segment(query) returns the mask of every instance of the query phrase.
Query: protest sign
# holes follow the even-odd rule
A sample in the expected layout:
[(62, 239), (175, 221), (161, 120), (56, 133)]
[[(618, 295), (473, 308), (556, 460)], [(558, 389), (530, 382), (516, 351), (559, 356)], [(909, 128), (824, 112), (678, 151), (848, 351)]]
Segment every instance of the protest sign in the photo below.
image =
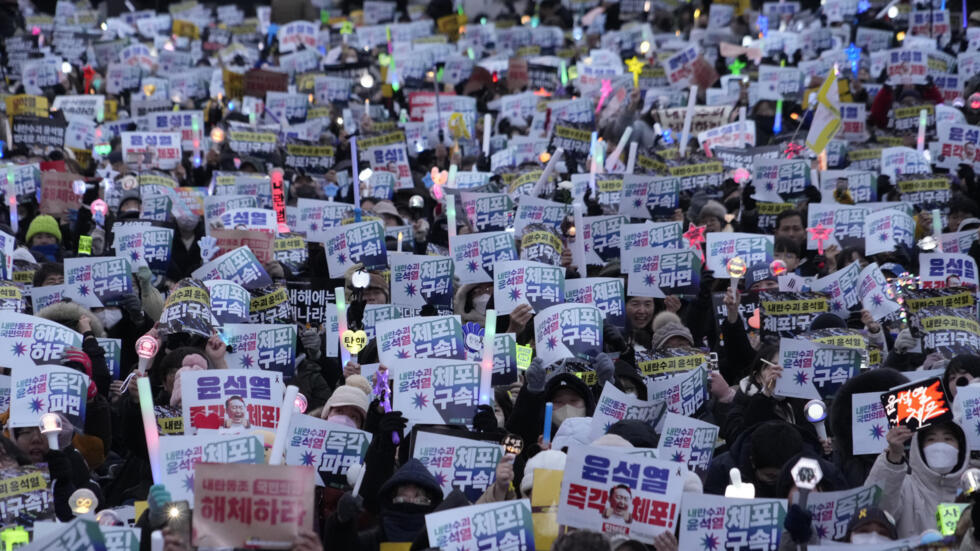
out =
[[(671, 249), (679, 249), (683, 248), (682, 234), (683, 230), (679, 222), (666, 222), (656, 223), (648, 222), (641, 224), (624, 224), (620, 226), (620, 246), (621, 256), (626, 255), (628, 251), (638, 247), (661, 247)], [(621, 263), (621, 273), (627, 273), (627, 267)]]
[(831, 307), (831, 312), (843, 318), (847, 316), (850, 309), (859, 302), (858, 286), (860, 279), (860, 265), (856, 262), (852, 262), (845, 267), (839, 269), (831, 274), (813, 281), (810, 285), (811, 291), (822, 293), (827, 296)]
[(272, 283), (271, 278), (248, 247), (244, 246), (223, 254), (217, 258), (206, 263), (192, 273), (192, 277), (203, 280), (216, 279), (223, 279), (232, 281), (248, 289), (254, 289), (266, 287)]
[(77, 517), (66, 524), (59, 524), (56, 529), (43, 538), (39, 538), (32, 542), (29, 548), (36, 551), (56, 551), (61, 550), (84, 551), (100, 551), (107, 550), (107, 542), (98, 522), (93, 519)]
[(526, 499), (508, 501), (461, 507), (425, 515), (426, 530), (430, 544), (444, 551), (463, 551), (484, 546), (489, 549), (503, 549), (513, 545), (515, 549), (534, 550), (534, 526), (532, 520), (530, 501)]
[(109, 258), (70, 258), (64, 260), (65, 272), (65, 296), (81, 304), (94, 307), (111, 306), (115, 305), (125, 296), (133, 293), (132, 270), (128, 259), (119, 257)]
[(37, 427), (40, 414), (51, 412), (62, 413), (78, 431), (82, 432), (84, 428), (88, 388), (90, 380), (88, 376), (72, 368), (53, 365), (41, 365), (33, 367), (19, 367), (11, 369), (11, 408), (10, 419), (8, 423), (10, 427)]
[(503, 193), (488, 193), (462, 192), (462, 207), (476, 232), (484, 232), (503, 231), (509, 226), (513, 225), (515, 203), (509, 196)]
[(633, 296), (646, 296), (664, 299), (667, 291), (672, 295), (696, 294), (700, 285), (701, 263), (699, 254), (691, 249), (677, 251), (663, 248), (645, 247), (630, 248), (632, 249), (622, 255), (622, 261), (628, 270), (628, 295)]
[(481, 389), (480, 364), (473, 362), (435, 358), (431, 359), (402, 359), (392, 363), (381, 362), (389, 366), (393, 385), (392, 408), (403, 412), (412, 424), (421, 423), (472, 425), (472, 415), (480, 396), (487, 389)]
[(830, 310), (828, 299), (821, 294), (809, 292), (782, 292), (764, 291), (759, 294), (761, 317), (761, 330), (763, 334), (778, 334), (784, 336), (788, 336), (809, 330), (813, 320), (819, 315)]
[(323, 232), (325, 243), (324, 247), (326, 255), (329, 274), (332, 278), (343, 277), (346, 270), (358, 263), (363, 264), (366, 269), (380, 269), (387, 266), (387, 260), (384, 231), (381, 223), (376, 221), (369, 221), (331, 228)]
[(504, 447), (498, 443), (458, 437), (423, 430), (419, 430), (414, 437), (412, 457), (422, 462), (441, 484), (444, 496), (456, 489), (462, 491), (471, 502), (475, 502), (495, 482), (495, 469), (504, 452)]
[(619, 278), (578, 278), (565, 281), (565, 299), (567, 303), (588, 304), (596, 306), (603, 313), (605, 322), (620, 328), (625, 328), (625, 297), (623, 281)]
[(607, 262), (620, 257), (620, 239), (621, 227), (629, 222), (625, 216), (617, 215), (609, 216), (591, 216), (583, 218), (585, 248), (589, 264), (603, 265)]
[(161, 335), (165, 335), (182, 332), (208, 338), (212, 335), (212, 313), (210, 309), (210, 297), (208, 291), (195, 285), (185, 285), (175, 289), (168, 295), (158, 326)]
[(885, 436), (889, 430), (889, 426), (879, 392), (869, 392), (851, 394), (852, 448), (854, 455), (861, 455), (880, 454), (887, 446)]
[(196, 434), (198, 429), (223, 429), (236, 432), (242, 429), (258, 428), (275, 429), (277, 425), (284, 387), (281, 373), (242, 369), (228, 369), (189, 372), (182, 374), (180, 381), (182, 393), (181, 403), (185, 434)]
[(6, 525), (16, 524), (23, 515), (28, 515), (37, 520), (41, 520), (54, 517), (54, 501), (50, 478), (47, 470), (33, 465), (7, 467), (0, 469), (0, 522)]
[(921, 284), (922, 288), (965, 287), (976, 289), (978, 285), (978, 273), (975, 260), (967, 254), (955, 253), (920, 253), (919, 258)]
[(416, 317), (388, 320), (377, 323), (376, 330), (377, 346), (380, 362), (390, 367), (404, 359), (417, 358), (434, 358), (463, 359), (465, 355), (463, 340), (462, 327), (458, 316), (446, 315), (447, 316)]
[(501, 315), (510, 314), (518, 304), (529, 304), (536, 313), (546, 308), (564, 302), (565, 269), (559, 267), (546, 265), (541, 263), (521, 260), (498, 262), (495, 266), (494, 302), (496, 311)]
[(81, 348), (82, 342), (81, 334), (59, 323), (38, 317), (18, 313), (6, 312), (0, 322), (0, 349), (8, 351), (9, 355), (5, 360), (6, 366), (13, 368), (34, 366), (59, 362), (68, 347)]
[(668, 411), (662, 425), (661, 435), (658, 447), (658, 457), (672, 461), (685, 464), (689, 470), (703, 479), (706, 475), (715, 448), (715, 444), (720, 430), (718, 426), (685, 416), (674, 413)]
[[(520, 256), (521, 260), (531, 261), (556, 266), (560, 265), (564, 244), (553, 229), (538, 225), (526, 227), (520, 243)], [(618, 232), (615, 237), (618, 241)]]
[(756, 546), (760, 549), (778, 549), (783, 532), (783, 525), (787, 509), (786, 499), (747, 499), (689, 493), (684, 493), (681, 506), (680, 533), (678, 540), (681, 548), (686, 549), (700, 548), (711, 549), (724, 545), (728, 548), (735, 546), (739, 547)]
[(537, 348), (537, 354), (546, 366), (561, 359), (576, 357), (582, 359), (591, 359), (602, 350), (602, 313), (596, 306), (573, 304), (561, 304), (545, 309), (534, 316), (535, 341), (543, 345)]
[(122, 339), (116, 338), (106, 338), (96, 337), (97, 340), (105, 355), (106, 366), (113, 380), (119, 379), (121, 358), (121, 345)]
[(863, 509), (869, 507), (877, 507), (882, 491), (878, 486), (872, 485), (847, 490), (828, 492), (816, 492), (812, 494), (805, 508), (812, 513), (814, 518), (813, 527), (818, 539), (822, 541), (840, 541), (846, 536), (849, 523)]
[(665, 411), (665, 403), (661, 400), (642, 400), (619, 390), (610, 381), (606, 381), (596, 405), (589, 431), (589, 440), (593, 441), (606, 433), (613, 424), (624, 419), (637, 420), (649, 425), (653, 429), (658, 426)]
[(225, 323), (221, 332), (232, 351), (227, 354), (226, 360), (229, 365), (238, 368), (251, 370), (256, 369), (281, 372), (286, 377), (292, 377), (294, 370), (296, 347), (296, 326), (292, 324), (284, 325), (277, 324), (237, 323)]
[(910, 329), (914, 337), (921, 337), (922, 348), (925, 353), (938, 352), (948, 359), (960, 354), (977, 354), (980, 350), (980, 325), (976, 320), (975, 313), (970, 309), (959, 308), (927, 307), (919, 310), (910, 316)]
[(869, 255), (894, 251), (897, 245), (902, 244), (908, 247), (912, 247), (914, 240), (915, 221), (911, 216), (896, 209), (883, 209), (876, 212), (867, 214), (864, 220), (865, 254)]
[(251, 298), (247, 290), (233, 282), (225, 280), (205, 281), (210, 301), (210, 310), (218, 325), (222, 325), (226, 323), (247, 323), (249, 319), (249, 309)]
[(868, 310), (877, 321), (892, 313), (897, 311), (902, 307), (894, 300), (895, 294), (893, 289), (887, 281), (877, 263), (871, 263), (862, 270), (858, 277), (858, 293), (863, 309)]
[(313, 466), (320, 475), (315, 481), (318, 486), (324, 485), (341, 489), (347, 487), (347, 473), (350, 467), (362, 463), (373, 434), (340, 424), (305, 415), (295, 413), (291, 418), (285, 452), (285, 465)]
[(711, 270), (716, 278), (730, 278), (725, 265), (731, 258), (737, 256), (741, 257), (747, 267), (762, 262), (768, 265), (773, 259), (773, 237), (746, 233), (712, 232), (706, 234), (706, 267)]
[[(314, 499), (314, 469), (296, 466), (198, 463), (194, 468), (194, 525), (192, 545), (208, 547), (245, 547), (260, 542), (293, 542), (300, 529), (312, 530)], [(239, 507), (228, 507), (235, 502)]]
[(678, 414), (688, 416), (694, 415), (708, 400), (708, 370), (706, 364), (683, 373), (662, 378), (645, 378), (649, 399), (662, 399), (666, 401), (668, 411)]
[(595, 531), (627, 535), (631, 539), (651, 544), (657, 535), (674, 530), (678, 520), (683, 482), (683, 467), (674, 463), (630, 454), (618, 448), (608, 448), (584, 446), (569, 449), (563, 480), (557, 520), (562, 524)]
[(461, 284), (492, 282), (493, 267), (495, 263), (510, 260), (514, 260), (518, 258), (513, 235), (507, 232), (493, 232), (489, 233), (465, 234), (450, 238), (450, 250), (454, 265), (454, 273), (459, 279)]
[(454, 272), (454, 268), (451, 258), (444, 256), (400, 254), (388, 257), (391, 269), (390, 283), (392, 304), (419, 307), (430, 304), (448, 307), (452, 305), (453, 297), (452, 283)]
[(74, 181), (84, 180), (83, 176), (77, 174), (46, 171), (41, 173), (41, 194), (40, 203), (41, 213), (59, 217), (65, 215), (71, 211), (77, 211), (81, 204), (81, 197), (74, 193)]
[(779, 364), (784, 367), (784, 374), (776, 382), (774, 390), (776, 395), (811, 399), (818, 398), (831, 398), (845, 381), (859, 372), (864, 361), (863, 351), (853, 349), (813, 343), (797, 339), (780, 338)]
[(194, 466), (199, 463), (244, 463), (257, 464), (265, 462), (264, 447), (259, 437), (254, 435), (195, 435), (191, 436), (172, 436), (160, 439), (159, 454), (163, 477), (163, 482), (171, 493), (173, 501), (193, 501), (194, 477)]
[(943, 382), (938, 378), (930, 378), (901, 385), (879, 395), (890, 427), (901, 425), (906, 426), (912, 430), (917, 431), (932, 425), (943, 423), (952, 419), (949, 400), (943, 387)]

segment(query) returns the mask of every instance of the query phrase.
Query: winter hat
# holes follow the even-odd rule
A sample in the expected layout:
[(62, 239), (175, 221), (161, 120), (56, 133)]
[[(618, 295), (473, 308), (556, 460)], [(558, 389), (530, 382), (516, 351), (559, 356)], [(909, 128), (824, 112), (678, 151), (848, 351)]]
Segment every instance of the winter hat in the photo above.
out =
[(24, 240), (29, 244), (33, 236), (39, 233), (46, 233), (55, 236), (59, 244), (62, 239), (61, 231), (57, 221), (51, 215), (39, 215), (32, 220)]
[(680, 323), (671, 321), (656, 329), (653, 336), (652, 343), (654, 349), (660, 349), (672, 337), (682, 337), (686, 339), (689, 346), (693, 346), (693, 337), (689, 329)]
[(400, 467), (384, 484), (379, 491), (378, 496), (384, 501), (390, 502), (391, 495), (400, 485), (413, 484), (424, 489), (431, 499), (434, 506), (438, 506), (443, 498), (443, 492), (440, 484), (423, 463), (416, 458), (412, 458)]
[[(368, 271), (369, 277), (368, 289), (377, 289), (383, 291), (386, 296), (386, 301), (390, 299), (389, 285), (384, 275), (378, 272)], [(354, 288), (352, 281), (352, 277), (354, 273), (360, 270), (365, 270), (364, 265), (359, 262), (347, 270), (345, 274), (345, 288), (347, 292), (347, 297), (348, 301), (352, 300)]]
[(349, 386), (357, 388), (363, 392), (369, 397), (372, 393), (371, 383), (363, 376), (354, 374), (347, 377), (345, 381), (345, 386)]
[(752, 461), (756, 469), (771, 468), (782, 468), (784, 464), (802, 451), (803, 444), (802, 437), (798, 429), (784, 421), (769, 421), (759, 425), (752, 433), (750, 439), (750, 451)]
[(869, 524), (877, 523), (886, 529), (888, 533), (887, 536), (893, 540), (897, 540), (898, 536), (896, 524), (894, 518), (884, 510), (876, 507), (863, 507), (853, 514), (847, 528), (845, 540), (850, 540), (850, 536), (855, 530), (860, 528)]
[(202, 370), (206, 370), (208, 366), (207, 360), (200, 354), (194, 353), (186, 355), (182, 358), (181, 367), (196, 367)]
[(810, 330), (813, 331), (823, 329), (835, 328), (846, 329), (847, 326), (844, 320), (840, 317), (832, 313), (826, 312), (818, 315), (811, 323)]
[(763, 262), (754, 264), (750, 267), (745, 275), (745, 288), (748, 292), (754, 284), (769, 280), (776, 281), (776, 277), (772, 275), (769, 265)]
[(655, 315), (651, 325), (651, 330), (655, 332), (666, 323), (671, 322), (683, 325), (683, 324), (679, 316), (671, 311), (663, 311)]
[(22, 262), (27, 264), (36, 265), (37, 261), (33, 255), (29, 251), (29, 250), (23, 247), (19, 247), (14, 250), (12, 257), (15, 262)]
[(524, 469), (524, 476), (520, 484), (520, 490), (524, 496), (533, 488), (534, 469), (564, 470), (567, 457), (565, 453), (554, 450), (546, 450), (540, 452), (528, 460)]
[(708, 215), (715, 217), (720, 221), (720, 224), (724, 227), (726, 223), (725, 218), (727, 212), (724, 206), (720, 202), (713, 200), (708, 200), (698, 213), (698, 218)]
[(120, 207), (128, 201), (133, 200), (139, 201), (142, 205), (142, 200), (139, 188), (133, 188), (135, 189), (126, 190), (123, 192), (118, 204)]
[(592, 446), (621, 447), (633, 448), (634, 446), (621, 436), (607, 433), (608, 434), (603, 435), (591, 443)]
[(346, 385), (342, 385), (335, 390), (327, 401), (322, 414), (322, 416), (325, 420), (331, 408), (343, 406), (351, 406), (360, 410), (365, 418), (370, 404), (368, 397), (361, 389), (355, 386)]
[(659, 437), (655, 430), (648, 423), (636, 419), (630, 420), (625, 419), (615, 423), (608, 429), (607, 434), (617, 435), (623, 438), (635, 447), (642, 448), (654, 448), (658, 447)]
[(553, 438), (551, 446), (553, 450), (560, 451), (590, 444), (588, 437), (591, 429), (592, 417), (576, 417), (567, 419), (560, 425)]
[(194, 371), (200, 371), (207, 370), (196, 364), (192, 364), (190, 365), (184, 365), (179, 369), (177, 371), (174, 378), (173, 388), (171, 393), (170, 404), (171, 407), (178, 407), (181, 403), (181, 383), (180, 378), (183, 373)]
[(393, 217), (398, 223), (397, 225), (404, 225), (404, 220), (392, 202), (387, 200), (382, 200), (375, 204), (372, 210), (376, 214), (382, 217), (387, 216)]

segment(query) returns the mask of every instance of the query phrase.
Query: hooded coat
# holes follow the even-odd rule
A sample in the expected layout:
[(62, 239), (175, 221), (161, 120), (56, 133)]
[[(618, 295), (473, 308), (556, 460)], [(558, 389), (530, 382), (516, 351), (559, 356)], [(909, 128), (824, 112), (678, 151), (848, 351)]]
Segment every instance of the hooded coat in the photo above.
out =
[(949, 474), (940, 474), (927, 465), (923, 456), (919, 439), (921, 431), (915, 433), (912, 438), (907, 462), (895, 464), (888, 460), (885, 451), (878, 456), (866, 481), (866, 485), (877, 484), (882, 490), (880, 507), (888, 511), (895, 517), (899, 538), (913, 536), (936, 527), (936, 508), (940, 502), (951, 502), (955, 500), (961, 476), (969, 466), (966, 438), (961, 427), (954, 423), (947, 423), (956, 436), (959, 446), (958, 462)]

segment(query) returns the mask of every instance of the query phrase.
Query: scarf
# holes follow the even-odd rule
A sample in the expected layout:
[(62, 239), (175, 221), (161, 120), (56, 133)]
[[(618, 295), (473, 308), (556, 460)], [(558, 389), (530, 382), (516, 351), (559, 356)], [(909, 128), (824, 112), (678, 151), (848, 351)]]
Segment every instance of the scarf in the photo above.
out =
[(395, 542), (412, 542), (425, 527), (425, 515), (431, 511), (431, 506), (402, 503), (393, 505), (384, 510), (381, 518), (383, 530), (386, 537), (384, 541)]

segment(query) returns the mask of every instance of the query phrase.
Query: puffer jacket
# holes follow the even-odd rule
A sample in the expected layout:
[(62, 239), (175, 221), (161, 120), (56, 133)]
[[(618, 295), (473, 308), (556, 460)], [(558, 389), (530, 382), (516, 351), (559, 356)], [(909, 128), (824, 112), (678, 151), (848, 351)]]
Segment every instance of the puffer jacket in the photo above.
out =
[(956, 433), (960, 451), (959, 461), (951, 472), (944, 475), (935, 471), (927, 465), (922, 454), (919, 439), (921, 432), (916, 432), (912, 439), (907, 461), (900, 464), (891, 463), (884, 452), (877, 458), (866, 481), (866, 485), (877, 484), (882, 490), (880, 507), (888, 511), (895, 517), (899, 538), (903, 538), (920, 534), (926, 530), (936, 528), (936, 508), (940, 502), (953, 502), (956, 496), (960, 478), (969, 465), (965, 435), (959, 425), (949, 423)]

